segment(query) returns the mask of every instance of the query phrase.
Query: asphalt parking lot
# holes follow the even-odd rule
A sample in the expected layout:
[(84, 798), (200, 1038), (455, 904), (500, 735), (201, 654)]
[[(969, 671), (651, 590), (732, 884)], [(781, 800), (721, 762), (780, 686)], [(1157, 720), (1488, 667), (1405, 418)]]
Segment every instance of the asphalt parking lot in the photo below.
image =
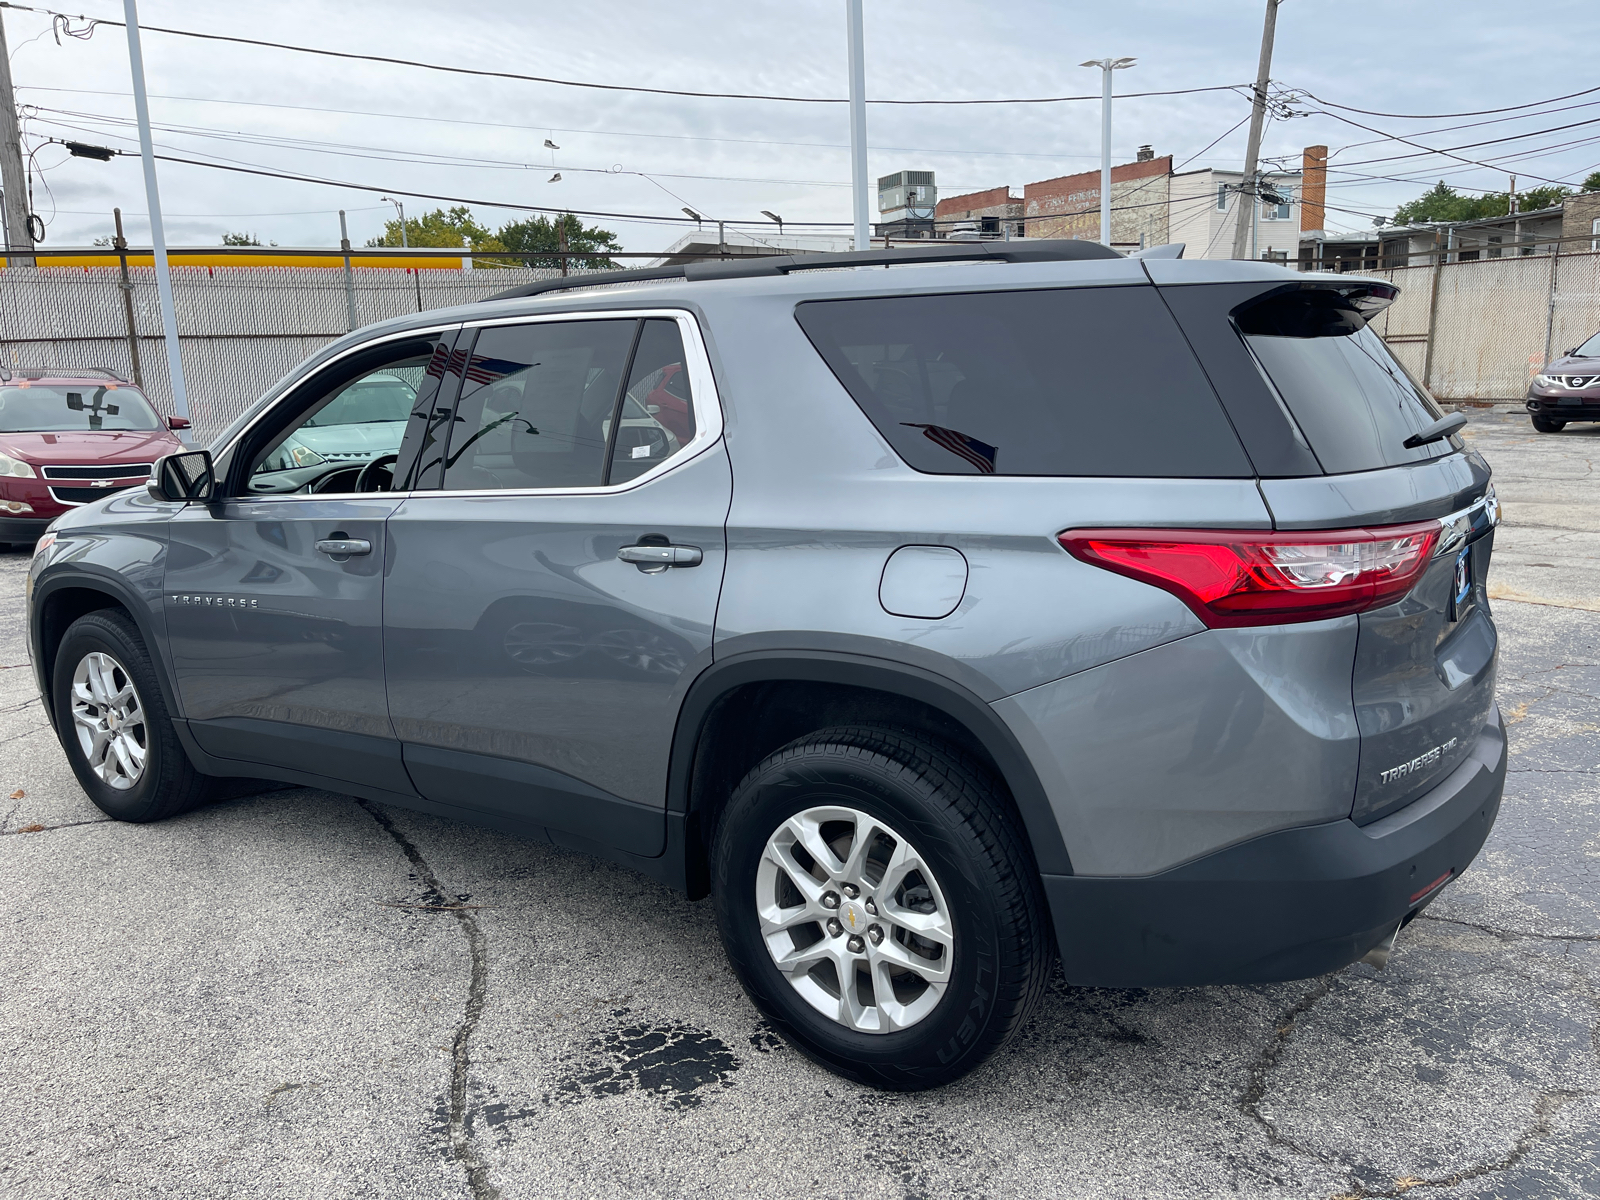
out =
[(12, 1196), (489, 1197), (599, 1196), (1544, 1197), (1600, 1195), (1600, 433), (1600, 424), (1537, 436), (1522, 416), (1478, 412), (1467, 433), (1493, 464), (1505, 515), (1490, 583), (1502, 639), (1499, 692), (1513, 751), (1504, 807), (1483, 856), (1401, 939), (1385, 972), (1360, 964), (1323, 979), (1261, 987), (1112, 992), (1055, 985), (1032, 1025), (990, 1067), (936, 1094), (884, 1095), (833, 1078), (774, 1039), (741, 993), (722, 956), (709, 903), (692, 904), (629, 871), (557, 849), (299, 787), (263, 792), (148, 827), (107, 822), (78, 789), (39, 707), (21, 631), (26, 554), (0, 554), (0, 1195)]

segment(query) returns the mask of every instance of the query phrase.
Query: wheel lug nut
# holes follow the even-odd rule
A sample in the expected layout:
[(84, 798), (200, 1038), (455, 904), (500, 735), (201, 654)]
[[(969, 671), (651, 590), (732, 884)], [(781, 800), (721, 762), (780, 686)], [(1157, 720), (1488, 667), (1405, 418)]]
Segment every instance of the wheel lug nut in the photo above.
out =
[(827, 923), (827, 928), (829, 935), (836, 938), (842, 935), (843, 928), (840, 922), (835, 918), (831, 918)]
[(859, 896), (859, 888), (852, 884), (847, 883), (842, 885), (841, 889), (845, 896), (853, 900)]
[(860, 953), (864, 950), (865, 946), (863, 939), (859, 936), (851, 936), (847, 943), (847, 949), (852, 953)]
[(869, 914), (874, 916), (878, 915), (878, 909), (873, 898), (869, 897), (864, 902), (864, 907)]
[(867, 935), (874, 946), (881, 945), (884, 936), (882, 928), (878, 924), (873, 924), (868, 928)]
[(829, 891), (822, 895), (821, 902), (824, 907), (830, 909), (836, 909), (840, 906), (841, 900), (837, 892)]

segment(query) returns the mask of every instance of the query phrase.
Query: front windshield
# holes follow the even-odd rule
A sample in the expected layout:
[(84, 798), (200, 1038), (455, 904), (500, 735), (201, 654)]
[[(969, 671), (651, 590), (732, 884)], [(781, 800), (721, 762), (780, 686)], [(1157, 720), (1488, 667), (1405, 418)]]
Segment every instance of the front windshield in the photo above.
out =
[(1572, 355), (1578, 357), (1600, 357), (1600, 333), (1597, 333), (1573, 351)]
[(58, 384), (46, 385), (19, 383), (0, 388), (0, 432), (145, 431), (163, 429), (165, 425), (142, 395), (129, 387), (112, 384)]

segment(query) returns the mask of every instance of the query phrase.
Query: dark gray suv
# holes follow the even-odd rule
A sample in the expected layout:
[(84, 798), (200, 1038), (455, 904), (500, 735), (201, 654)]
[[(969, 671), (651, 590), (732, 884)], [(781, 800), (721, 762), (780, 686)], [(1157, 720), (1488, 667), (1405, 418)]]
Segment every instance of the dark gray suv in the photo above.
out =
[(200, 805), (227, 776), (291, 781), (468, 821), (616, 860), (714, 905), (729, 957), (757, 1006), (797, 1046), (834, 1070), (883, 1087), (919, 1088), (954, 1079), (991, 1055), (1028, 1016), (1058, 956), (1070, 983), (1122, 987), (1288, 980), (1384, 957), (1397, 932), (1474, 859), (1496, 816), (1506, 770), (1504, 732), (1493, 698), (1497, 640), (1484, 589), (1497, 517), (1489, 469), (1365, 324), (1397, 291), (1379, 280), (1295, 274), (1268, 264), (1124, 256), (1086, 242), (1020, 242), (701, 265), (551, 281), (471, 307), (429, 312), (358, 331), (325, 348), (201, 451), (164, 459), (149, 487), (74, 509), (40, 542), (30, 574), (31, 655), (49, 714), (88, 796), (113, 817), (148, 822)]

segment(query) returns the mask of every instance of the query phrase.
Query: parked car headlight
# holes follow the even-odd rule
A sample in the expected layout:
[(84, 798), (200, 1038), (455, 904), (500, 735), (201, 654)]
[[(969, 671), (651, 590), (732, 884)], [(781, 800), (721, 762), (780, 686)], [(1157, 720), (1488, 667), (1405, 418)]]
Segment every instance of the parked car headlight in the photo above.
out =
[(1534, 385), (1545, 388), (1556, 386), (1555, 379), (1549, 375), (1541, 374), (1536, 374), (1534, 378)]
[(4, 454), (0, 454), (0, 476), (11, 476), (23, 478), (33, 478), (37, 476), (33, 467), (26, 462), (10, 458)]

